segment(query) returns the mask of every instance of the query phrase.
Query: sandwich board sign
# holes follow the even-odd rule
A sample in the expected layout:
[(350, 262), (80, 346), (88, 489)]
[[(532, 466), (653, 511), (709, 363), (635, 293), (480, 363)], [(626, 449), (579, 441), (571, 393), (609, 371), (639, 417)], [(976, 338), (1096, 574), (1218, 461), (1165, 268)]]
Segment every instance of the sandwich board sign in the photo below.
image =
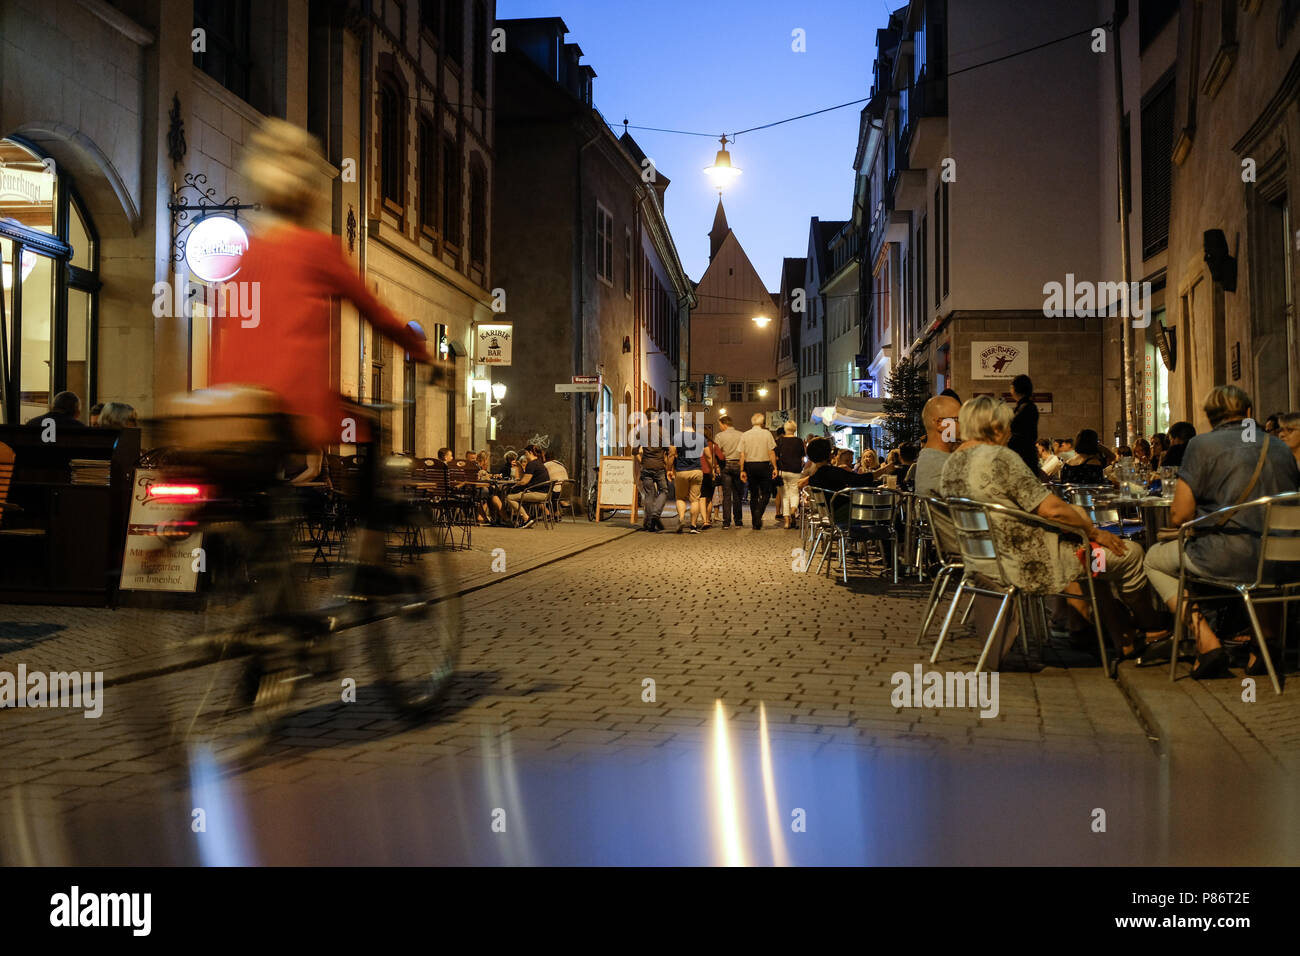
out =
[(600, 460), (597, 489), (596, 522), (600, 522), (602, 509), (627, 509), (629, 513), (629, 524), (635, 524), (638, 499), (635, 478), (635, 462), (632, 456), (603, 456)]

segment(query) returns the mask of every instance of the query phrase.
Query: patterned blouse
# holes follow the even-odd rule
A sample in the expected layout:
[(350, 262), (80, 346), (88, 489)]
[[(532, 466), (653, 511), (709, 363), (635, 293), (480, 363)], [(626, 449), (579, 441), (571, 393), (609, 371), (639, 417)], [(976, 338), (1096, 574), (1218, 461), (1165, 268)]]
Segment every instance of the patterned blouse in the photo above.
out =
[[(984, 503), (994, 503), (1033, 514), (1050, 493), (1033, 474), (1019, 455), (1005, 446), (981, 444), (953, 452), (944, 466), (940, 486), (944, 497), (961, 497)], [(995, 516), (992, 521), (995, 546), (1011, 583), (1034, 593), (1058, 592), (1082, 575), (1083, 566), (1073, 541), (1063, 541), (1050, 530)], [(996, 578), (996, 568), (988, 569)]]

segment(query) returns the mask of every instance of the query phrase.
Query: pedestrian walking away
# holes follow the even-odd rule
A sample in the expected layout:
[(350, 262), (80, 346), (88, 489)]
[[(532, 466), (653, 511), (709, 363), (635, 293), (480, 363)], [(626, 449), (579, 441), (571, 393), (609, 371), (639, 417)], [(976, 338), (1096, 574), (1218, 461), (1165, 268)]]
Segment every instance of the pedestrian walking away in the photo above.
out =
[(734, 428), (732, 420), (729, 416), (722, 416), (719, 420), (719, 430), (715, 440), (725, 459), (725, 464), (717, 469), (717, 479), (722, 485), (723, 529), (733, 526), (740, 527), (742, 520), (742, 494), (741, 453), (740, 446), (742, 433)]
[(636, 453), (636, 459), (640, 467), (640, 485), (644, 512), (643, 531), (663, 531), (663, 526), (660, 515), (667, 501), (672, 462), (672, 448), (640, 446)]
[(751, 521), (753, 530), (761, 530), (763, 518), (770, 496), (770, 489), (777, 466), (775, 450), (776, 444), (771, 433), (765, 426), (766, 416), (756, 412), (751, 419), (752, 428), (742, 435), (740, 444), (741, 458), (740, 465), (744, 480), (749, 489)]

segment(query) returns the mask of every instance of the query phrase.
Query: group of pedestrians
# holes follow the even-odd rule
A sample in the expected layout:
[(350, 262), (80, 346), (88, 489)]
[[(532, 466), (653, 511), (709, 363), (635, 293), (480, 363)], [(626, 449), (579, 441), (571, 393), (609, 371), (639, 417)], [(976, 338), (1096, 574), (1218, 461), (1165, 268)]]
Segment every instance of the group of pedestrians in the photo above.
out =
[[(729, 416), (721, 416), (715, 436), (699, 436), (691, 425), (684, 425), (670, 446), (639, 446), (635, 455), (640, 471), (641, 498), (644, 510), (643, 531), (665, 531), (660, 515), (672, 495), (678, 516), (677, 533), (697, 534), (713, 525), (713, 500), (716, 490), (721, 487), (722, 528), (742, 527), (744, 503), (748, 498), (751, 529), (763, 530), (765, 514), (775, 496), (779, 528), (794, 528), (800, 492), (829, 461), (832, 445), (826, 438), (807, 443), (797, 435), (797, 423), (787, 422), (779, 439), (766, 426), (766, 415), (754, 414), (747, 431), (738, 430)], [(874, 484), (876, 475), (851, 473), (864, 484)], [(822, 471), (822, 479), (829, 479), (833, 471)], [(892, 471), (892, 466), (883, 466), (880, 472)]]
[(765, 415), (754, 414), (749, 431), (738, 431), (729, 416), (721, 417), (717, 434), (712, 438), (697, 433), (692, 425), (684, 423), (673, 444), (666, 446), (641, 446), (636, 450), (644, 511), (643, 530), (654, 532), (665, 530), (660, 516), (672, 491), (678, 518), (677, 532), (697, 534), (712, 526), (712, 501), (717, 488), (722, 487), (722, 528), (740, 527), (742, 520), (743, 490), (748, 487), (752, 528), (760, 531), (771, 494), (771, 485), (778, 466), (777, 443), (765, 425)]

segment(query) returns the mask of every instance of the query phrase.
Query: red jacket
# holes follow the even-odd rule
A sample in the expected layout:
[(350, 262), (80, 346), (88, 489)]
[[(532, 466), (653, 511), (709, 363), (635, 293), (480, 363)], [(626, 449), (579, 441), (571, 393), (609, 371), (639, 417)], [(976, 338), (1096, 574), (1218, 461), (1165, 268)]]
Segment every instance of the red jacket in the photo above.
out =
[[(277, 392), (284, 399), (286, 412), (307, 418), (308, 438), (317, 446), (341, 443), (344, 413), (342, 400), (330, 381), (331, 351), (330, 298), (350, 299), (369, 322), (408, 351), (425, 352), (421, 338), (371, 294), (339, 249), (337, 237), (293, 226), (280, 226), (251, 240), (237, 276), (225, 286), (228, 304), (223, 317), (214, 317), (209, 383), (237, 383), (259, 385)], [(249, 308), (256, 302), (257, 314), (245, 319), (238, 307), (241, 301)]]

